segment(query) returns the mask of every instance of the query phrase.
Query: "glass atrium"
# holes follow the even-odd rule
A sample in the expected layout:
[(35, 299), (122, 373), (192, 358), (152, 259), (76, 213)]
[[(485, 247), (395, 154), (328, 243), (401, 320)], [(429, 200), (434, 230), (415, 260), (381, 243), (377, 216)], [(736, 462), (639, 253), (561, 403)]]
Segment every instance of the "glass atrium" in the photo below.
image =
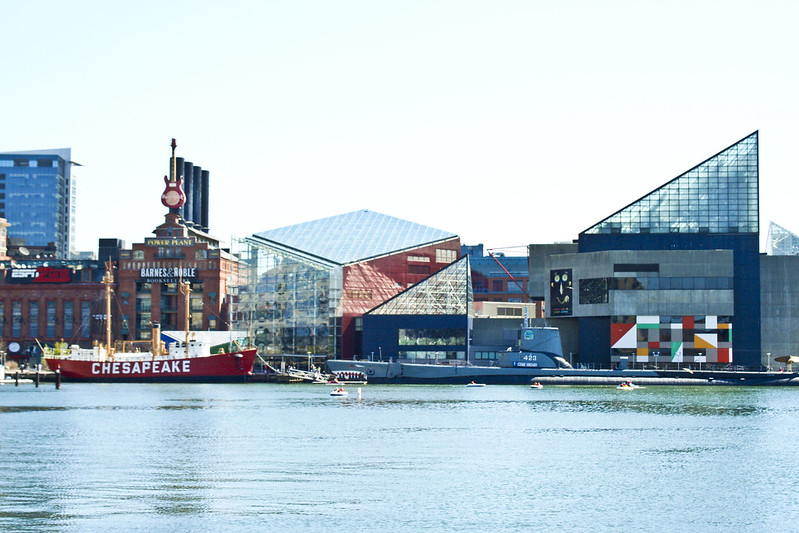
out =
[(588, 229), (583, 233), (597, 234), (629, 233), (633, 234), (658, 233), (757, 233), (759, 228), (758, 169), (758, 131), (750, 135)]
[(776, 224), (772, 221), (769, 228), (766, 244), (766, 253), (769, 255), (799, 255), (799, 236)]
[(342, 266), (282, 249), (256, 238), (242, 241), (242, 261), (239, 274), (239, 286), (234, 289), (235, 293), (233, 308), (234, 329), (244, 329), (250, 332), (260, 353), (268, 355), (286, 353), (336, 356), (337, 340), (341, 333), (341, 315), (340, 306), (342, 287)]
[[(241, 259), (238, 287), (233, 288), (234, 296), (232, 304), (234, 329), (250, 331), (260, 352), (267, 355), (284, 354), (308, 354), (338, 357), (353, 308), (363, 303), (363, 295), (381, 291), (380, 283), (389, 283), (392, 289), (381, 302), (397, 292), (397, 281), (377, 270), (375, 276), (363, 275), (376, 269), (361, 265), (372, 259), (389, 256), (397, 252), (456, 238), (455, 234), (367, 210), (353, 212), (262, 232), (240, 241), (239, 251)], [(407, 268), (407, 260), (402, 258), (402, 269)], [(345, 280), (348, 285), (344, 292)]]
[(421, 282), (367, 313), (373, 315), (463, 315), (474, 316), (474, 307), (469, 256), (465, 256)]

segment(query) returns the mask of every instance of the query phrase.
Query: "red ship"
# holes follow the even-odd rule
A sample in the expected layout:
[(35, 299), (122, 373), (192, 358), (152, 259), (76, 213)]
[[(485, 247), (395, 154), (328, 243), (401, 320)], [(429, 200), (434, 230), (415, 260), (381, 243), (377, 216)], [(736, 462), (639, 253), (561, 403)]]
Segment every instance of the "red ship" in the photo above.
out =
[[(45, 348), (45, 360), (52, 371), (59, 370), (63, 378), (73, 381), (137, 382), (225, 382), (244, 381), (252, 374), (256, 348), (241, 348), (233, 341), (214, 345), (210, 342), (203, 342), (192, 339), (194, 334), (188, 331), (188, 316), (183, 342), (173, 336), (166, 339), (173, 341), (165, 344), (162, 340), (159, 324), (153, 324), (152, 340), (123, 342), (119, 351), (111, 341), (111, 299), (113, 279), (111, 262), (109, 260), (103, 280), (106, 290), (106, 343), (86, 350), (76, 345), (68, 347), (64, 344), (58, 345), (53, 349)], [(188, 307), (191, 289), (188, 283), (181, 281), (179, 286)], [(238, 350), (231, 350), (230, 345), (235, 345)]]
[(256, 349), (245, 349), (241, 351), (202, 355), (195, 352), (194, 343), (190, 343), (189, 356), (185, 356), (183, 348), (177, 348), (167, 355), (155, 356), (150, 352), (115, 353), (112, 357), (105, 358), (105, 350), (101, 348), (87, 349), (73, 348), (62, 354), (45, 358), (51, 370), (59, 370), (65, 380), (76, 381), (120, 382), (228, 382), (245, 381), (252, 372)]

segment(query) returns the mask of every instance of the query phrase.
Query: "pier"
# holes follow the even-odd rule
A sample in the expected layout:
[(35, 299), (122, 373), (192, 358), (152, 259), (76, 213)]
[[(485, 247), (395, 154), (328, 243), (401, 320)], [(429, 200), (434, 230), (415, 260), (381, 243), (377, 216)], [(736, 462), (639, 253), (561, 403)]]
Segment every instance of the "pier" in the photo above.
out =
[(61, 373), (57, 371), (34, 369), (15, 370), (10, 373), (3, 368), (0, 371), (0, 384), (6, 386), (10, 385), (17, 386), (21, 384), (32, 384), (36, 387), (45, 382), (54, 383), (56, 388), (59, 389), (61, 385)]

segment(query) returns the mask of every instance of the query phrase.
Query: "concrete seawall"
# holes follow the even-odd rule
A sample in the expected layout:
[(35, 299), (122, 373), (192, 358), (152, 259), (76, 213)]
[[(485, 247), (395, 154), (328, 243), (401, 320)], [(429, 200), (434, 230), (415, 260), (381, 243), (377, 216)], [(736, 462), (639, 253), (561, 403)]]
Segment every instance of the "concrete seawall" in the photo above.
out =
[(691, 374), (683, 371), (676, 371), (671, 375), (667, 375), (669, 371), (664, 371), (655, 376), (649, 375), (645, 376), (632, 372), (607, 373), (592, 376), (584, 374), (539, 376), (533, 379), (541, 384), (556, 385), (617, 385), (627, 380), (631, 380), (637, 385), (646, 385), (655, 386), (666, 385), (689, 386), (738, 386), (742, 385), (755, 386), (799, 386), (799, 375), (794, 373), (789, 374), (783, 373), (729, 372), (696, 371)]

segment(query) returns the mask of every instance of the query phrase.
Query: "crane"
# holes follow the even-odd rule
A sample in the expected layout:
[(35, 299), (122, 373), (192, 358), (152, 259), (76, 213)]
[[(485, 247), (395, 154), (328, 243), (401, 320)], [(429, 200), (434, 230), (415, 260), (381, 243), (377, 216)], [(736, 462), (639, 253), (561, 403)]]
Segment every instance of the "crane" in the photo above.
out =
[(520, 290), (527, 298), (529, 302), (534, 303), (534, 301), (518, 280), (515, 278), (499, 260), (497, 256), (492, 252), (495, 250), (500, 250), (495, 248), (496, 249), (488, 249), (487, 252), (490, 257), (495, 261), (510, 279), (518, 286)]

